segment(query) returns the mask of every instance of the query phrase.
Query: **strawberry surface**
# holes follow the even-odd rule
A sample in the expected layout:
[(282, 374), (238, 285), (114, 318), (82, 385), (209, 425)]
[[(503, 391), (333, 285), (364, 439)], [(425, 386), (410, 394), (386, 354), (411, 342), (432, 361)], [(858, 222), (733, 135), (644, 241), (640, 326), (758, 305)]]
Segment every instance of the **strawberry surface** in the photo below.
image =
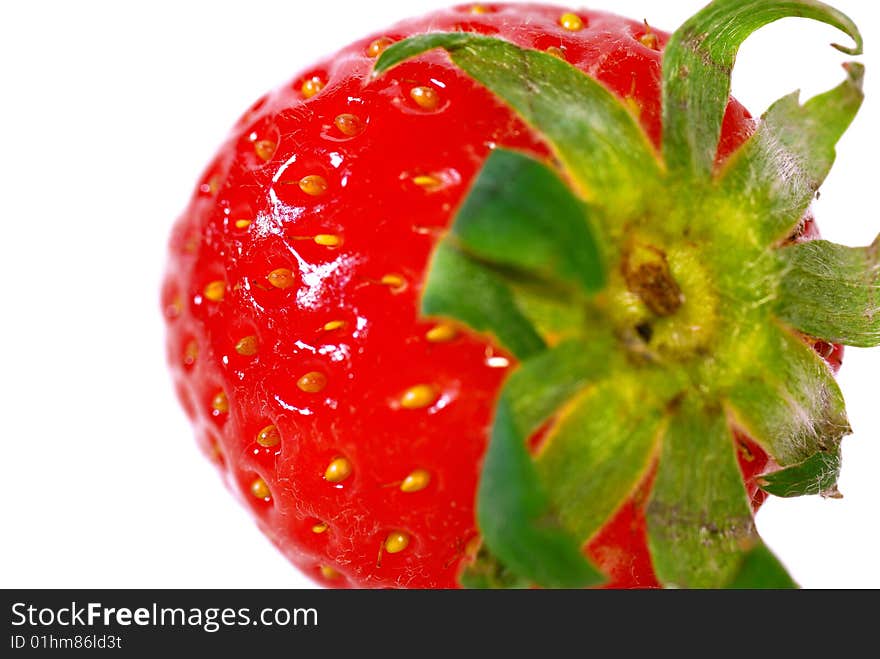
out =
[[(661, 53), (668, 35), (645, 24), (605, 13), (548, 6), (495, 4), (457, 7), (405, 22), (352, 44), (257, 101), (238, 122), (201, 179), (173, 234), (162, 296), (168, 328), (168, 353), (179, 397), (197, 429), (198, 442), (253, 513), (261, 529), (293, 563), (318, 582), (335, 587), (457, 587), (459, 573), (479, 544), (473, 504), (496, 397), (515, 360), (511, 354), (462, 326), (420, 316), (419, 302), (430, 257), (490, 151), (499, 145), (546, 158), (550, 152), (541, 137), (502, 102), (450, 63), (443, 51), (431, 51), (377, 79), (371, 75), (377, 56), (391, 43), (428, 31), (467, 31), (501, 38), (522, 47), (552, 52), (592, 76), (625, 102), (658, 150), (661, 138)], [(644, 510), (649, 478), (585, 548), (614, 587), (658, 587), (647, 548)], [(716, 161), (720, 163), (752, 134), (755, 124), (740, 103), (729, 102)], [(755, 509), (763, 499), (754, 478), (768, 467), (767, 453), (740, 432), (740, 465)], [(817, 348), (840, 360), (831, 343)]]

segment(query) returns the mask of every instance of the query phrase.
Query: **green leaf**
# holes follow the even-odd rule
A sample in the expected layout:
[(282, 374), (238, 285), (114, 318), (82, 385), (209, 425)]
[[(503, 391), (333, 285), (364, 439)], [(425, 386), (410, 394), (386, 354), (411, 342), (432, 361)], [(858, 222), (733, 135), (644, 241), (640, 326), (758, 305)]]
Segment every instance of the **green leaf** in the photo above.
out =
[(482, 546), (473, 563), (467, 565), (459, 577), (459, 584), (465, 589), (527, 589), (533, 585), (530, 581), (516, 574), (503, 565)]
[(529, 321), (519, 310), (507, 285), (493, 272), (469, 257), (448, 241), (441, 241), (434, 254), (421, 302), (421, 310), (424, 315), (449, 317), (461, 321), (476, 331), (492, 333), (504, 347), (521, 360), (544, 350), (545, 344)]
[(663, 154), (668, 168), (697, 180), (711, 178), (716, 157), (723, 116), (729, 99), (731, 73), (740, 45), (757, 29), (784, 17), (803, 17), (826, 23), (843, 31), (855, 41), (855, 48), (833, 45), (839, 50), (854, 55), (862, 52), (862, 38), (855, 24), (844, 13), (816, 0), (715, 0), (687, 21), (674, 33), (665, 49), (663, 63)]
[(616, 370), (612, 375), (569, 404), (560, 414), (537, 459), (537, 467), (552, 504), (566, 528), (584, 543), (594, 535), (644, 479), (653, 459), (665, 416), (664, 406), (654, 390), (658, 388), (649, 376), (638, 373), (624, 373)]
[(591, 333), (603, 325), (597, 319), (593, 306), (580, 295), (571, 290), (566, 290), (535, 279), (529, 280), (525, 278), (515, 279), (510, 271), (503, 273), (505, 280), (510, 286), (516, 303), (522, 312), (530, 321), (540, 336), (553, 345), (568, 339), (579, 338)]
[(744, 547), (752, 547), (758, 538), (736, 458), (734, 444), (724, 413), (719, 407), (703, 407), (703, 401), (686, 398), (671, 421), (663, 439), (658, 468), (647, 510), (649, 544), (656, 573), (661, 583), (668, 587), (689, 588), (719, 588), (733, 580), (743, 559)]
[(593, 382), (605, 377), (608, 373), (610, 356), (615, 347), (614, 337), (610, 333), (606, 335), (592, 335), (589, 340), (569, 340), (524, 362), (505, 384), (504, 395), (509, 402), (517, 433), (527, 438), (580, 391)]
[(481, 260), (522, 270), (533, 276), (579, 288), (588, 293), (598, 291), (605, 282), (597, 245), (588, 222), (587, 207), (575, 197), (567, 185), (548, 167), (526, 155), (503, 149), (496, 149), (490, 154), (455, 219), (452, 232), (466, 251)]
[(547, 588), (580, 588), (602, 583), (603, 577), (583, 556), (579, 543), (562, 528), (552, 510), (525, 444), (525, 438), (518, 430), (509, 401), (503, 393), (496, 408), (489, 447), (485, 459), (478, 491), (477, 510), (479, 525), (488, 549), (514, 574)]
[(852, 122), (863, 101), (862, 87), (864, 68), (861, 64), (851, 63), (846, 66), (848, 76), (846, 81), (834, 89), (800, 104), (798, 92), (780, 99), (768, 110), (754, 135), (732, 156), (721, 176), (720, 188), (737, 203), (747, 205), (760, 220), (760, 225), (749, 229), (757, 233), (757, 242), (762, 245), (776, 243), (786, 238), (801, 218), (828, 174), (836, 157), (835, 145)]
[(468, 45), (475, 38), (474, 34), (462, 32), (453, 33), (435, 32), (405, 39), (392, 44), (382, 52), (374, 67), (374, 75), (378, 76), (409, 59), (416, 57), (427, 51), (438, 48), (442, 48), (450, 51)]
[(760, 542), (744, 555), (737, 571), (731, 581), (724, 586), (728, 589), (796, 589), (798, 586), (775, 555), (769, 550), (763, 542)]
[(613, 217), (630, 217), (642, 209), (660, 186), (661, 167), (651, 144), (633, 116), (620, 100), (598, 82), (570, 64), (544, 52), (525, 49), (495, 38), (463, 33), (432, 33), (413, 37), (393, 44), (383, 52), (375, 66), (376, 73), (382, 73), (405, 60), (426, 51), (440, 47), (448, 51), (454, 64), (499, 97), (544, 137), (584, 198)]
[(847, 247), (824, 241), (811, 241), (786, 247), (778, 252), (787, 265), (780, 288), (776, 310), (778, 317), (791, 326), (813, 337), (836, 343), (860, 347), (880, 346), (880, 236), (871, 246), (860, 248)]
[(840, 446), (834, 446), (826, 451), (817, 452), (802, 462), (782, 470), (766, 474), (761, 477), (760, 485), (763, 490), (776, 496), (789, 498), (798, 496), (818, 494), (827, 497), (835, 498), (840, 496), (836, 486), (840, 471)]
[(565, 587), (598, 583), (601, 579), (582, 555), (579, 542), (563, 531), (526, 446), (526, 439), (580, 389), (604, 375), (607, 368), (604, 357), (612, 340), (610, 336), (604, 340), (585, 342), (569, 341), (523, 362), (505, 383), (497, 408), (478, 492), (477, 507), (478, 521), (488, 550), (466, 574), (473, 585), (486, 580), (493, 583), (516, 583), (511, 574), (546, 587)]
[(745, 365), (730, 374), (730, 383), (720, 383), (738, 424), (770, 454), (783, 467), (798, 465), (814, 455), (836, 450), (843, 436), (850, 432), (842, 394), (827, 364), (803, 341), (780, 328), (770, 328), (742, 336), (742, 355), (731, 355), (728, 361)]

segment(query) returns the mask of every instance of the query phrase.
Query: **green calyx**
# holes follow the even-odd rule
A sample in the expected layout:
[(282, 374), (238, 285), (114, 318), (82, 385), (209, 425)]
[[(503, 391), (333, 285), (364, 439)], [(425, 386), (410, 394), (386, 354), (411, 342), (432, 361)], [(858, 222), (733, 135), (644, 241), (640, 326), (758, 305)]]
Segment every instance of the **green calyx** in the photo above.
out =
[[(376, 62), (377, 75), (432, 48), (444, 48), (457, 66), (505, 102), (545, 139), (555, 158), (547, 163), (502, 147), (493, 150), (433, 256), (421, 304), (425, 316), (451, 318), (493, 338), (520, 360), (499, 395), (477, 498), (477, 516), (484, 549), (462, 576), (465, 587), (582, 587), (600, 585), (606, 577), (585, 558), (583, 547), (650, 475), (653, 480), (645, 511), (652, 562), (659, 581), (669, 587), (783, 588), (795, 584), (758, 536), (737, 461), (732, 427), (746, 431), (773, 459), (779, 468), (760, 477), (760, 486), (774, 496), (837, 495), (841, 438), (849, 432), (843, 399), (831, 372), (803, 337), (861, 346), (880, 345), (880, 242), (859, 250), (821, 241), (797, 244), (788, 241), (834, 162), (835, 145), (861, 106), (863, 66), (850, 62), (843, 84), (802, 104), (794, 94), (775, 103), (759, 122), (755, 133), (719, 167), (715, 158), (737, 47), (756, 29), (786, 15), (823, 20), (847, 33), (860, 53), (862, 39), (852, 21), (815, 0), (716, 0), (684, 24), (671, 38), (663, 57), (664, 128), (662, 150), (657, 153), (624, 103), (595, 80), (556, 57), (492, 38), (466, 33), (420, 35), (390, 46)], [(546, 434), (538, 451), (530, 454), (525, 441), (539, 429)]]

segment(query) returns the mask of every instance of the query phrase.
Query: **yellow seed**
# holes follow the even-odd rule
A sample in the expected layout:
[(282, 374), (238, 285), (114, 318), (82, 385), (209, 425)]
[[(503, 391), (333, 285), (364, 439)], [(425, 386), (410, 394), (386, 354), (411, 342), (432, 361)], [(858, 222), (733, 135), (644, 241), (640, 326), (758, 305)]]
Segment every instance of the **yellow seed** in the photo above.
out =
[(318, 534), (324, 533), (328, 528), (328, 524), (321, 522), (313, 525), (312, 530), (313, 533)]
[(332, 460), (325, 470), (324, 479), (332, 483), (338, 483), (344, 481), (351, 475), (352, 469), (351, 463), (345, 457), (339, 457)]
[(356, 115), (348, 113), (344, 113), (336, 116), (334, 123), (337, 129), (346, 136), (354, 136), (361, 132), (362, 126), (360, 119)]
[(632, 96), (627, 96), (624, 100), (627, 107), (630, 111), (633, 116), (638, 118), (641, 114), (642, 108), (639, 102)]
[(325, 83), (319, 76), (314, 76), (304, 81), (301, 87), (301, 92), (306, 98), (310, 98), (320, 92), (325, 87)]
[(268, 486), (264, 480), (258, 477), (258, 478), (254, 480), (250, 487), (250, 490), (253, 496), (259, 499), (269, 499), (270, 493)]
[(384, 544), (384, 548), (387, 553), (392, 554), (398, 553), (406, 549), (410, 541), (410, 537), (409, 534), (403, 531), (393, 531), (387, 535)]
[(381, 278), (380, 283), (396, 291), (399, 291), (404, 289), (406, 285), (406, 280), (402, 275), (391, 273), (385, 275)]
[(422, 490), (428, 486), (430, 482), (430, 473), (423, 469), (416, 469), (407, 476), (400, 485), (401, 492), (410, 493)]
[(438, 188), (442, 185), (442, 181), (434, 175), (419, 175), (412, 178), (413, 183), (422, 188), (430, 191)]
[(269, 140), (258, 140), (254, 142), (254, 150), (256, 154), (261, 160), (266, 161), (270, 160), (274, 154), (277, 148), (277, 144), (273, 141)]
[(220, 177), (215, 175), (213, 176), (207, 181), (203, 183), (198, 187), (200, 193), (214, 195), (219, 191), (222, 181)]
[(225, 281), (220, 280), (210, 282), (206, 285), (203, 291), (204, 298), (214, 302), (219, 302), (223, 300), (225, 293), (226, 285)]
[(751, 450), (746, 445), (742, 443), (738, 443), (738, 448), (740, 454), (746, 462), (754, 462), (755, 456)]
[(253, 336), (245, 336), (238, 341), (235, 346), (235, 349), (238, 354), (244, 356), (254, 356), (258, 351), (257, 337)]
[(214, 397), (211, 404), (212, 408), (216, 413), (221, 414), (227, 413), (229, 409), (227, 396), (224, 391), (219, 391)]
[(298, 388), (307, 393), (315, 393), (319, 392), (325, 388), (327, 383), (327, 377), (322, 373), (317, 371), (313, 371), (301, 376), (297, 382)]
[(429, 342), (436, 343), (448, 342), (456, 338), (458, 334), (458, 330), (454, 326), (447, 324), (438, 324), (426, 332), (425, 337)]
[(336, 247), (340, 245), (342, 241), (340, 236), (332, 234), (320, 234), (315, 236), (313, 240), (317, 245), (329, 247)]
[(323, 577), (327, 579), (336, 579), (340, 577), (340, 573), (330, 566), (326, 565), (320, 565), (320, 571)]
[(433, 404), (439, 396), (439, 393), (433, 386), (425, 384), (420, 384), (407, 389), (402, 395), (400, 399), (400, 406), (406, 409), (418, 409), (427, 407)]
[(199, 246), (200, 238), (197, 234), (193, 233), (187, 237), (185, 242), (182, 247), (184, 252), (190, 254), (195, 253)]
[(434, 110), (440, 105), (440, 97), (438, 93), (434, 88), (425, 86), (418, 86), (411, 89), (410, 94), (413, 101), (420, 107), (426, 110)]
[(267, 276), (269, 283), (276, 288), (283, 289), (289, 288), (295, 284), (295, 278), (293, 274), (289, 269), (283, 268), (279, 268), (270, 272)]
[(470, 7), (470, 13), (476, 15), (481, 15), (490, 13), (490, 9), (482, 5), (476, 4)]
[(183, 356), (183, 362), (185, 367), (191, 367), (196, 362), (199, 352), (197, 340), (193, 339), (185, 345)]
[(305, 193), (314, 196), (318, 196), (326, 192), (328, 185), (326, 179), (319, 175), (307, 175), (300, 179), (299, 184), (300, 189)]
[(276, 446), (280, 443), (281, 439), (279, 431), (275, 425), (268, 425), (257, 433), (256, 442), (261, 446), (268, 448)]
[(322, 329), (325, 331), (332, 331), (343, 328), (346, 324), (345, 321), (339, 320), (332, 321), (326, 322)]
[(646, 30), (644, 34), (639, 37), (639, 41), (645, 46), (653, 50), (659, 50), (659, 39), (656, 33), (652, 31), (646, 19), (644, 23)]
[(560, 48), (555, 46), (549, 46), (546, 50), (547, 53), (552, 55), (560, 59), (565, 59), (565, 55), (564, 51)]
[(247, 228), (252, 223), (251, 220), (245, 219), (239, 219), (234, 221), (234, 225), (236, 228), (241, 229)]
[(178, 317), (182, 311), (182, 302), (179, 296), (175, 296), (166, 308), (166, 314), (169, 319), (173, 319)]
[(377, 57), (389, 46), (394, 42), (389, 37), (380, 37), (370, 43), (366, 50), (366, 54), (370, 57)]
[(559, 17), (559, 24), (565, 29), (571, 31), (579, 31), (583, 29), (584, 25), (582, 19), (574, 13), (565, 13)]

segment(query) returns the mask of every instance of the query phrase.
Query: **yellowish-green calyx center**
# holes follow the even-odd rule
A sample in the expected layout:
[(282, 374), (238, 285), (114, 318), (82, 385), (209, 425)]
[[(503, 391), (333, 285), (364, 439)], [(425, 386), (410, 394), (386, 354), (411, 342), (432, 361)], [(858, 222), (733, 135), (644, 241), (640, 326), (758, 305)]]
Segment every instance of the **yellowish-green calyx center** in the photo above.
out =
[(651, 362), (682, 362), (709, 353), (719, 325), (719, 296), (709, 270), (703, 263), (698, 246), (685, 240), (674, 242), (636, 233), (628, 236), (620, 252), (618, 267), (610, 269), (607, 288), (595, 298), (599, 312), (609, 320), (617, 337), (631, 356)]

